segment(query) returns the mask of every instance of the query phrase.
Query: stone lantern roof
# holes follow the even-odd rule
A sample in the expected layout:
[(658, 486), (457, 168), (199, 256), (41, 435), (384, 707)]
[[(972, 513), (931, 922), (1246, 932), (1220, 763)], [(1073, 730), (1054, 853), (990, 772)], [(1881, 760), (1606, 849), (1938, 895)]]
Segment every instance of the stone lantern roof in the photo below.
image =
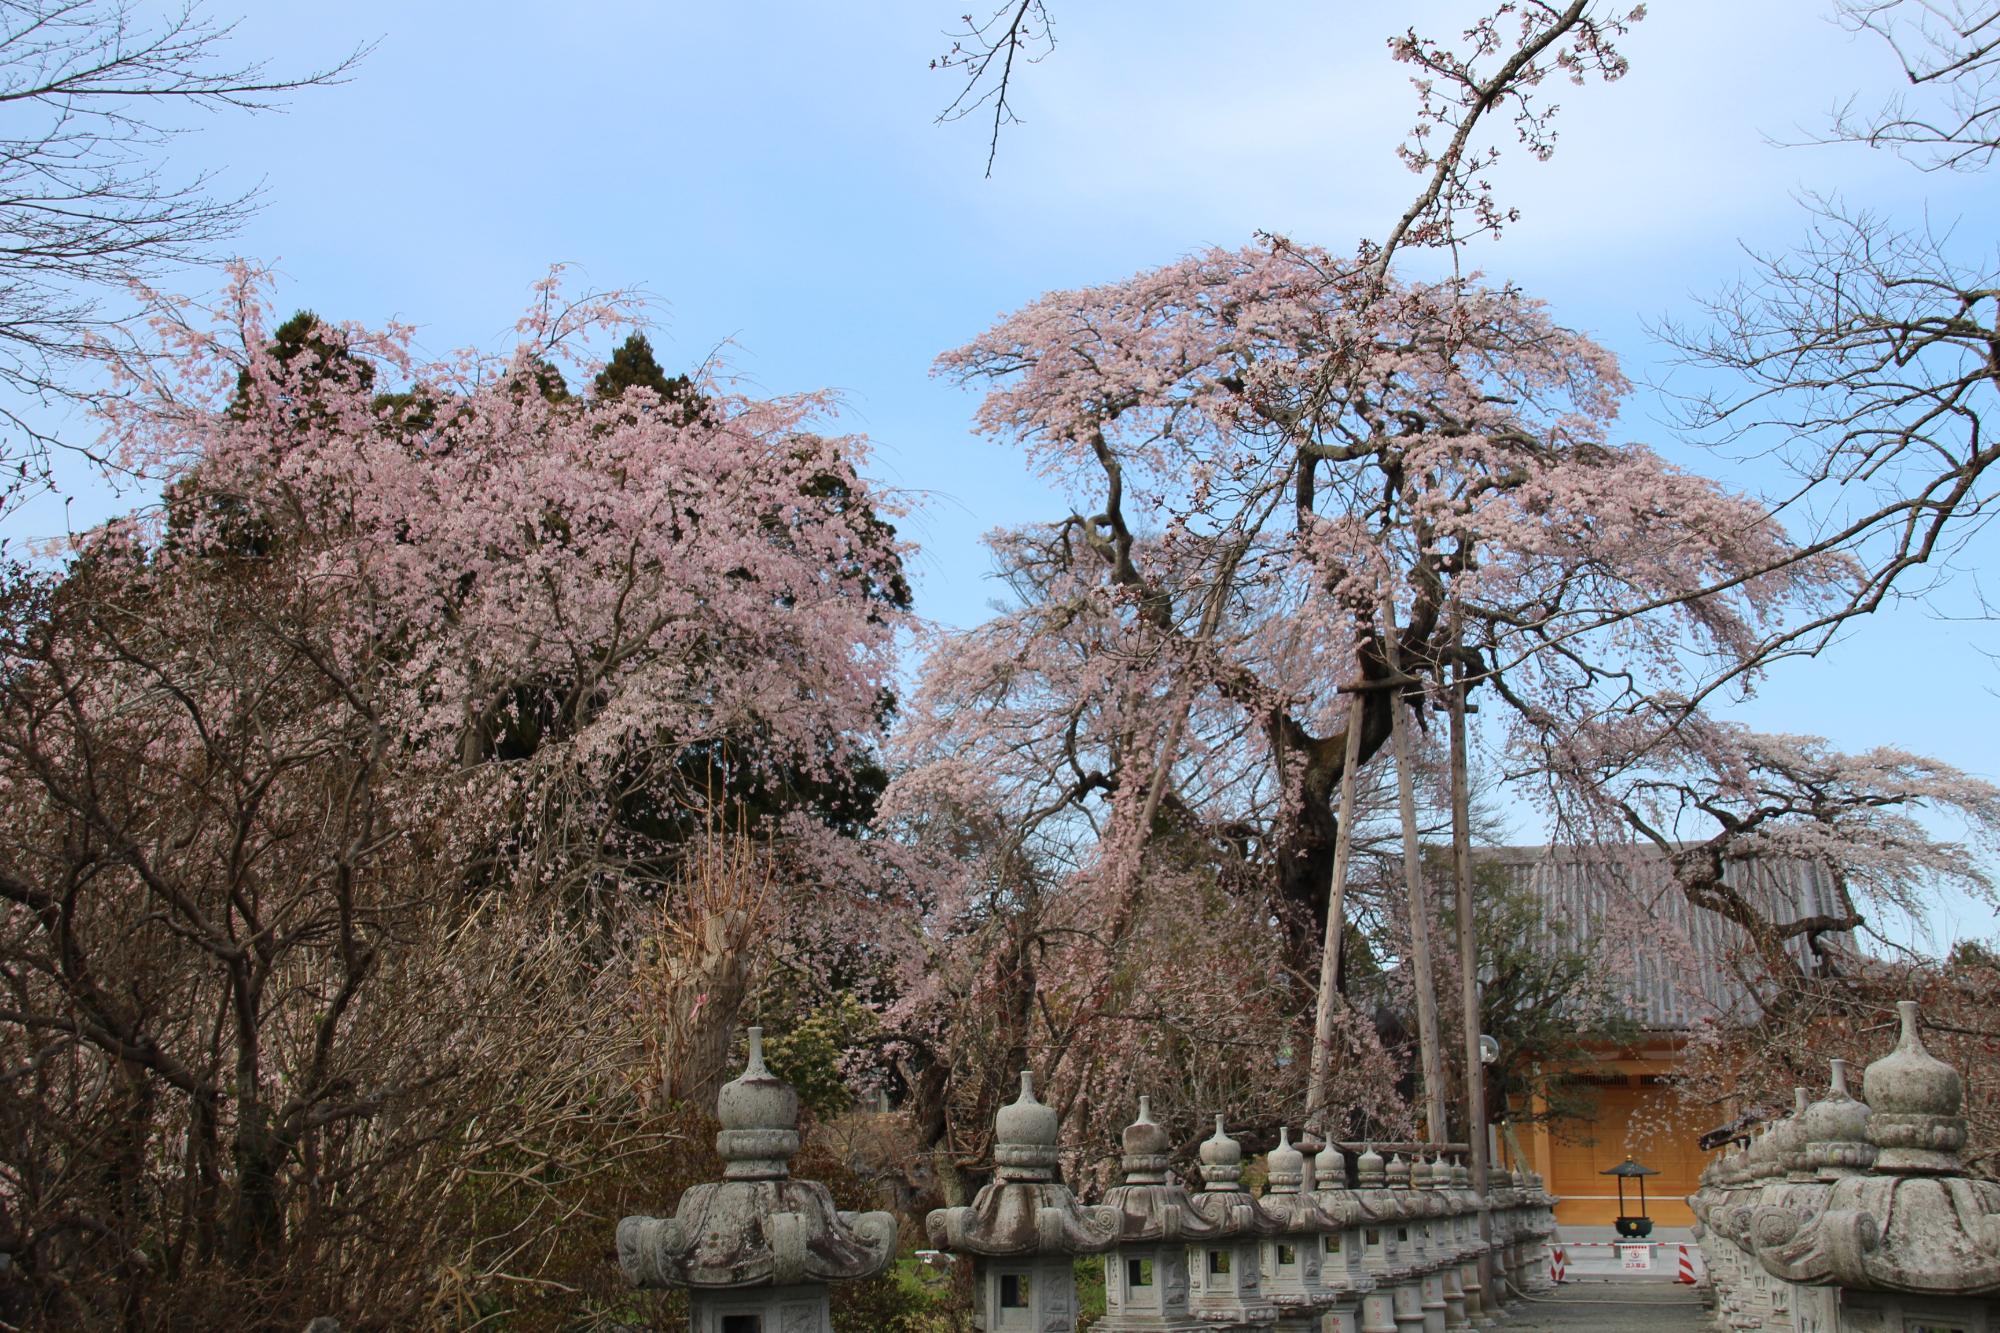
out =
[(1336, 1231), (1351, 1223), (1354, 1215), (1343, 1184), (1344, 1160), (1331, 1142), (1316, 1155), (1308, 1184), (1305, 1155), (1289, 1141), (1288, 1127), (1281, 1127), (1280, 1143), (1267, 1157), (1268, 1186), (1259, 1204), (1280, 1228), (1291, 1233), (1317, 1230)]
[(1171, 1142), (1166, 1130), (1151, 1119), (1150, 1098), (1141, 1096), (1138, 1119), (1123, 1132), (1123, 1183), (1106, 1191), (1103, 1205), (1118, 1215), (1118, 1240), (1122, 1243), (1208, 1239), (1220, 1234), (1217, 1224), (1195, 1210), (1188, 1190), (1169, 1174)]
[(1201, 1145), (1199, 1150), (1204, 1186), (1202, 1192), (1191, 1196), (1191, 1205), (1212, 1224), (1224, 1229), (1225, 1234), (1244, 1237), (1274, 1234), (1280, 1228), (1279, 1220), (1264, 1210), (1242, 1183), (1242, 1149), (1240, 1143), (1226, 1133), (1223, 1114), (1217, 1113), (1215, 1120), (1215, 1134)]
[[(1259, 1205), (1283, 1230), (1295, 1232), (1309, 1230), (1338, 1231), (1353, 1224), (1358, 1214), (1349, 1191), (1345, 1187), (1345, 1158), (1331, 1140), (1308, 1160), (1302, 1149), (1289, 1143), (1287, 1132), (1281, 1129), (1281, 1144), (1268, 1156), (1269, 1185)], [(1290, 1154), (1297, 1153), (1301, 1159), (1295, 1183)], [(1304, 1169), (1310, 1161), (1311, 1171)]]
[(1057, 1177), (1060, 1126), (1055, 1111), (1035, 1098), (1031, 1071), (1022, 1070), (1020, 1097), (997, 1112), (994, 1154), (995, 1178), (980, 1190), (970, 1205), (931, 1211), (925, 1224), (933, 1246), (985, 1257), (1095, 1253), (1108, 1248), (1118, 1240), (1119, 1214), (1110, 1207), (1081, 1205)]
[(749, 1059), (744, 1073), (720, 1091), (717, 1149), (725, 1161), (724, 1180), (696, 1185), (683, 1193), (673, 1219), (631, 1216), (620, 1221), (616, 1237), (621, 1267), (634, 1285), (727, 1289), (860, 1279), (882, 1272), (895, 1254), (896, 1222), (888, 1212), (840, 1212), (823, 1183), (791, 1179), (788, 1165), (798, 1148), (796, 1093), (764, 1066), (761, 1028), (751, 1027)]

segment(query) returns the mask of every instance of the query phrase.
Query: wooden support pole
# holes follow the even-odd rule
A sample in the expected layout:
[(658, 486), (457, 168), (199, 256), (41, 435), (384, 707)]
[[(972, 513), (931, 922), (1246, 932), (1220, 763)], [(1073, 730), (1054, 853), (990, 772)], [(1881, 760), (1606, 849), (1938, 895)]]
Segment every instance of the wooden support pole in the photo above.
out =
[(1306, 1128), (1324, 1138), (1331, 1138), (1331, 1127), (1324, 1124), (1325, 1102), (1333, 1057), (1332, 1026), (1336, 1003), (1340, 993), (1340, 957), (1344, 934), (1344, 897), (1353, 837), (1355, 791), (1366, 695), (1356, 691), (1350, 702), (1339, 796), (1335, 850), (1331, 873), (1315, 1019), (1315, 1029), (1306, 1113)]
[[(1487, 1206), (1490, 1178), (1484, 1068), (1480, 1046), (1482, 1011), (1477, 962), (1477, 938), (1472, 879), (1464, 662), (1454, 660), (1450, 692), (1450, 756), (1453, 847), (1466, 1085), (1466, 1137), (1471, 1147), (1470, 1164), (1482, 1245), (1478, 1262), (1481, 1285), (1487, 1292), (1497, 1296), (1491, 1259), (1491, 1218)], [(1456, 611), (1452, 638), (1455, 647), (1460, 646)]]
[[(1421, 860), (1415, 805), (1413, 759), (1401, 694), (1392, 697), (1392, 735), (1397, 773), (1417, 1015), (1419, 1046), (1425, 1096), (1426, 1140), (1441, 1143), (1447, 1135), (1444, 1079), (1441, 1056), (1435, 981), (1430, 944), (1429, 908)], [(1382, 627), (1386, 660), (1392, 674), (1402, 675), (1393, 594), (1385, 589), (1382, 599)]]

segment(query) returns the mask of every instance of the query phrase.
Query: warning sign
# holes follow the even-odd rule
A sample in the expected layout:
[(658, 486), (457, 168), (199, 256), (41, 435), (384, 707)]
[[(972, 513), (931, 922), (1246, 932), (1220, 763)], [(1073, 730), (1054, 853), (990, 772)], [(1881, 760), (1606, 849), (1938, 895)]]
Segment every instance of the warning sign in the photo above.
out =
[(1652, 1267), (1652, 1247), (1648, 1244), (1642, 1245), (1621, 1245), (1617, 1246), (1621, 1260), (1621, 1266), (1624, 1271), (1650, 1271)]

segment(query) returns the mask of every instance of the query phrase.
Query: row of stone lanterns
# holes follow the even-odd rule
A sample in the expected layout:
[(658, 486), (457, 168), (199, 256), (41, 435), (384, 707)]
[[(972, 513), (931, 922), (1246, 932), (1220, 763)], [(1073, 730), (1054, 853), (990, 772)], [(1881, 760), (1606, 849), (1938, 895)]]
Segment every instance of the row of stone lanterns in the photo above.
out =
[(1068, 1333), (1077, 1328), (1072, 1262), (1078, 1254), (1105, 1254), (1107, 1315), (1093, 1326), (1108, 1333), (1183, 1333), (1195, 1329), (1282, 1333), (1453, 1333), (1492, 1325), (1501, 1292), (1481, 1285), (1481, 1256), (1516, 1290), (1543, 1286), (1553, 1201), (1531, 1177), (1503, 1174), (1488, 1198), (1491, 1242), (1481, 1241), (1478, 1201), (1460, 1162), (1385, 1158), (1369, 1147), (1356, 1159), (1356, 1186), (1347, 1187), (1347, 1158), (1332, 1144), (1309, 1158), (1285, 1133), (1267, 1159), (1267, 1190), (1256, 1196), (1242, 1183), (1243, 1151), (1218, 1117), (1214, 1135), (1199, 1147), (1201, 1187), (1191, 1191), (1169, 1173), (1169, 1140), (1142, 1097), (1138, 1119), (1123, 1133), (1123, 1180), (1097, 1206), (1083, 1205), (1056, 1178), (1059, 1129), (1054, 1111), (1037, 1101), (1025, 1071), (1020, 1097), (996, 1117), (995, 1178), (968, 1206), (935, 1210), (926, 1221), (932, 1245), (972, 1258), (975, 1324), (988, 1332)]
[(1700, 1191), (1690, 1198), (1723, 1329), (1811, 1333), (1871, 1333), (1933, 1330), (1937, 1333), (2000, 1333), (2000, 1185), (1965, 1173), (1960, 1155), (1966, 1139), (1961, 1076), (1923, 1048), (1917, 1004), (1902, 1002), (1900, 1044), (1867, 1068), (1859, 1101), (1848, 1088), (1845, 1061), (1834, 1060), (1830, 1090), (1815, 1103), (1797, 1089), (1794, 1112), (1705, 1170)]
[[(1242, 1184), (1243, 1150), (1217, 1117), (1215, 1135), (1199, 1146), (1201, 1188), (1190, 1191), (1169, 1170), (1170, 1141), (1142, 1097), (1138, 1120), (1123, 1133), (1123, 1179), (1097, 1206), (1080, 1203), (1058, 1177), (1060, 1129), (1055, 1111), (1037, 1100), (1025, 1070), (1019, 1098), (997, 1113), (993, 1178), (967, 1206), (934, 1210), (926, 1220), (931, 1243), (972, 1261), (975, 1324), (989, 1332), (1072, 1333), (1079, 1317), (1072, 1266), (1077, 1255), (1105, 1254), (1107, 1314), (1093, 1326), (1108, 1333), (1185, 1333), (1194, 1329), (1307, 1333), (1454, 1333), (1492, 1325), (1504, 1291), (1544, 1287), (1554, 1202), (1532, 1175), (1498, 1173), (1486, 1200), (1486, 1241), (1467, 1168), (1441, 1154), (1410, 1160), (1363, 1147), (1349, 1188), (1347, 1158), (1332, 1144), (1309, 1157), (1284, 1133), (1266, 1160), (1267, 1190), (1258, 1196)], [(621, 1267), (635, 1286), (688, 1288), (692, 1333), (831, 1333), (826, 1283), (874, 1276), (894, 1258), (896, 1227), (890, 1214), (838, 1212), (824, 1185), (790, 1178), (789, 1161), (798, 1149), (796, 1094), (763, 1066), (760, 1029), (751, 1028), (749, 1068), (719, 1094), (717, 1151), (725, 1162), (724, 1180), (688, 1189), (671, 1219), (627, 1217), (616, 1233)]]

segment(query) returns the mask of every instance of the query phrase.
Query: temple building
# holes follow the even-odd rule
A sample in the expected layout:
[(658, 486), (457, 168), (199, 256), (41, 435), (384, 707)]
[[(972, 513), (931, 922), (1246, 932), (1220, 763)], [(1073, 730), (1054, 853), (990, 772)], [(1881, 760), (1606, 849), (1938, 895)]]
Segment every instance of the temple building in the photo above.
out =
[[(1564, 922), (1570, 941), (1594, 948), (1610, 963), (1625, 1014), (1637, 1028), (1635, 1037), (1618, 1045), (1591, 1043), (1596, 1064), (1574, 1076), (1595, 1085), (1597, 1112), (1589, 1123), (1523, 1124), (1515, 1135), (1524, 1165), (1541, 1175), (1558, 1199), (1557, 1221), (1573, 1225), (1611, 1225), (1618, 1213), (1617, 1179), (1602, 1173), (1631, 1156), (1660, 1173), (1645, 1180), (1650, 1215), (1662, 1226), (1686, 1226), (1694, 1220), (1684, 1198), (1699, 1188), (1701, 1171), (1713, 1159), (1697, 1145), (1701, 1133), (1730, 1116), (1729, 1110), (1695, 1111), (1681, 1106), (1673, 1084), (1693, 1029), (1707, 1019), (1744, 1022), (1756, 1016), (1756, 1001), (1741, 979), (1737, 961), (1747, 942), (1741, 930), (1718, 915), (1693, 908), (1671, 881), (1664, 859), (1643, 849), (1596, 853), (1567, 848), (1515, 847), (1481, 852), (1478, 859), (1535, 897), (1548, 920)], [(1746, 860), (1730, 869), (1727, 880), (1775, 921), (1839, 911), (1839, 896), (1825, 868), (1802, 860)], [(1850, 934), (1824, 937), (1853, 949)], [(1796, 939), (1791, 947), (1806, 962), (1807, 945)]]

